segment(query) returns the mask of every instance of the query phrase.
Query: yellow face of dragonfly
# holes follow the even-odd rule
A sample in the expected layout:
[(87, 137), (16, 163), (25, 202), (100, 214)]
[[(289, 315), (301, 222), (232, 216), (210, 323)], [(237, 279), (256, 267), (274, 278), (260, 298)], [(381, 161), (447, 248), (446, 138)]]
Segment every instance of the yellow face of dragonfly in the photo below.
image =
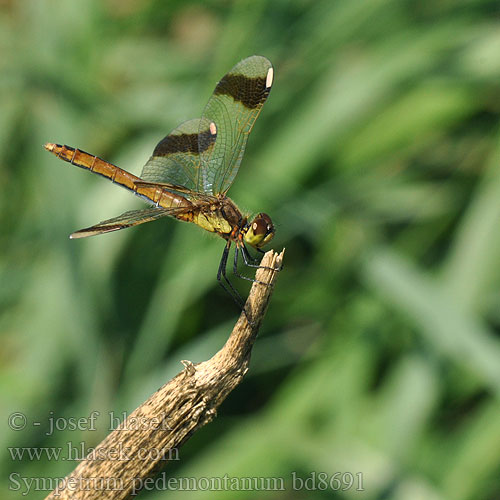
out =
[(274, 226), (270, 217), (264, 213), (259, 213), (247, 227), (243, 237), (245, 242), (255, 248), (259, 248), (271, 241), (275, 233)]

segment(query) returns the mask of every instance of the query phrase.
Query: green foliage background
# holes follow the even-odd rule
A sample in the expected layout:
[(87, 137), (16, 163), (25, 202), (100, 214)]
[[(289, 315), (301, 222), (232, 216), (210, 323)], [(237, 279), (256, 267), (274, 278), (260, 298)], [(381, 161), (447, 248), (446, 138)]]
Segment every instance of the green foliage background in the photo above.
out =
[[(270, 0), (193, 2), (140, 0), (5, 0), (0, 5), (0, 307), (1, 357), (3, 498), (19, 498), (9, 474), (31, 477), (65, 476), (76, 464), (66, 460), (13, 460), (7, 446), (67, 448), (67, 443), (95, 446), (107, 432), (110, 412), (130, 412), (182, 366), (179, 360), (203, 361), (221, 347), (239, 312), (215, 281), (223, 242), (187, 224), (163, 221), (83, 241), (69, 241), (67, 234), (142, 204), (128, 193), (56, 159), (41, 148), (44, 142), (65, 143), (91, 152), (138, 174), (157, 141), (182, 121), (199, 116), (217, 80), (239, 60), (251, 54), (264, 54), (274, 63), (276, 79), (271, 95), (252, 133), (243, 164), (229, 195), (246, 211), (270, 213), (278, 228), (273, 248), (286, 247), (286, 259), (245, 380), (220, 408), (218, 418), (191, 438), (166, 474), (181, 477), (258, 476), (286, 478), (287, 492), (150, 492), (145, 498), (288, 498), (487, 499), (500, 497), (500, 71), (500, 6), (488, 0)], [(306, 479), (313, 472), (362, 474), (364, 491), (291, 491), (291, 471)], [(87, 417), (93, 410), (101, 413), (97, 431), (61, 430), (48, 437), (48, 417)], [(22, 431), (9, 430), (6, 417), (13, 412), (26, 413), (29, 425)]]

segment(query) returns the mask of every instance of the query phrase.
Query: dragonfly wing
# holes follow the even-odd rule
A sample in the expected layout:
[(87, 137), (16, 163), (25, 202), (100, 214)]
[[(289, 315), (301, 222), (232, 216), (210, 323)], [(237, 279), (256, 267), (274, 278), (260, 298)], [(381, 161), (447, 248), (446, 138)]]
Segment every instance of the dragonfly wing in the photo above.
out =
[[(199, 148), (201, 159), (201, 168), (198, 173), (203, 177), (197, 184), (202, 185), (204, 193), (213, 194), (226, 193), (232, 183), (240, 165), (244, 152), (249, 134), (270, 92), (273, 79), (273, 69), (271, 63), (265, 58), (261, 56), (252, 56), (241, 61), (227, 74), (220, 80), (206, 106), (203, 115), (199, 138)], [(201, 134), (205, 126), (211, 122), (215, 123), (217, 138), (214, 145), (206, 143), (208, 136)]]
[(194, 191), (183, 186), (175, 185), (168, 183), (157, 182), (153, 182), (145, 181), (141, 179), (141, 180), (135, 182), (136, 187), (153, 188), (158, 188), (163, 189), (169, 191), (173, 193), (179, 194), (192, 201), (202, 202), (208, 204), (217, 203), (217, 198), (211, 195), (202, 192)]
[(122, 214), (114, 218), (103, 221), (98, 224), (88, 228), (82, 229), (71, 234), (69, 238), (73, 239), (87, 237), (114, 231), (134, 226), (154, 220), (169, 215), (174, 215), (185, 209), (185, 207), (177, 207), (173, 208), (152, 208), (129, 211)]
[(141, 176), (143, 180), (152, 183), (164, 183), (183, 187), (190, 191), (203, 191), (199, 184), (202, 177), (200, 173), (200, 149), (203, 148), (207, 152), (214, 147), (216, 140), (216, 131), (214, 126), (209, 120), (198, 118), (185, 122), (175, 129), (157, 144), (153, 154), (144, 167)]

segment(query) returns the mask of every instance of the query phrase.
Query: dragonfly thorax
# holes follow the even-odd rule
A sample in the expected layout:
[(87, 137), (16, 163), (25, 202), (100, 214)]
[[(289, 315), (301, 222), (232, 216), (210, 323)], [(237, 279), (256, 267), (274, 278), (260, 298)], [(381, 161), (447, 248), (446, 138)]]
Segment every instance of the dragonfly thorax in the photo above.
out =
[(193, 207), (191, 223), (193, 222), (207, 231), (216, 233), (225, 239), (230, 239), (235, 232), (242, 224), (242, 217), (241, 213), (234, 203), (226, 197), (215, 198), (209, 203), (197, 208)]

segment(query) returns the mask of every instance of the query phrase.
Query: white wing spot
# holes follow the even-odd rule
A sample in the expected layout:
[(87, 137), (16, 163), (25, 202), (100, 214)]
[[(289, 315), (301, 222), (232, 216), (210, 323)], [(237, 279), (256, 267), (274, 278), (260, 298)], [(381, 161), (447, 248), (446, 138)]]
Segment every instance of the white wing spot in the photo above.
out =
[(217, 130), (216, 125), (214, 122), (211, 122), (209, 126), (209, 128), (211, 135), (215, 135), (217, 134)]
[(270, 88), (273, 82), (273, 67), (269, 68), (266, 78), (266, 88)]

